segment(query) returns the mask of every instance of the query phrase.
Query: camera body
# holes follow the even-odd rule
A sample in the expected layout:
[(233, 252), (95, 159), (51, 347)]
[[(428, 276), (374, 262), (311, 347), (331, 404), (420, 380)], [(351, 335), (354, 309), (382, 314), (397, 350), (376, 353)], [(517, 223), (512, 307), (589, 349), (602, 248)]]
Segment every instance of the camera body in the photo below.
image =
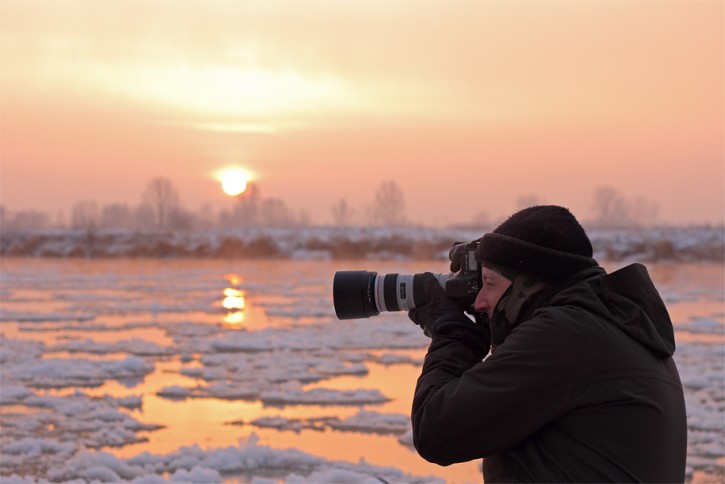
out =
[(471, 308), (476, 297), (482, 286), (481, 273), (481, 265), (477, 257), (478, 251), (479, 239), (468, 243), (460, 242), (455, 242), (449, 253), (451, 275), (443, 286), (447, 296), (453, 300), (464, 310)]
[[(428, 303), (421, 279), (422, 274), (380, 274), (370, 271), (337, 271), (333, 283), (333, 300), (337, 317), (342, 320), (347, 319), (367, 318), (385, 311), (407, 311)], [(463, 310), (470, 309), (481, 286), (481, 266), (476, 256), (479, 240), (469, 242), (455, 242), (449, 253), (451, 273), (439, 273), (434, 275), (444, 289), (447, 296), (456, 302)]]

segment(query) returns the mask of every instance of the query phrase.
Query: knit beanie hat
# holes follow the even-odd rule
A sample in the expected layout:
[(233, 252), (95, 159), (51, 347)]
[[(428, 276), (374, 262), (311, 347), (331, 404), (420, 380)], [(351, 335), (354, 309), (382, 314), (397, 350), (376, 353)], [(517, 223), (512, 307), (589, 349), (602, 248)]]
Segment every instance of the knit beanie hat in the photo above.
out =
[(526, 208), (512, 215), (492, 232), (484, 235), (480, 240), (478, 251), (479, 261), (483, 264), (515, 273), (529, 275), (547, 282), (557, 283), (586, 268), (599, 265), (592, 257), (592, 247), (590, 241), (583, 228), (569, 210), (560, 206), (546, 205)]

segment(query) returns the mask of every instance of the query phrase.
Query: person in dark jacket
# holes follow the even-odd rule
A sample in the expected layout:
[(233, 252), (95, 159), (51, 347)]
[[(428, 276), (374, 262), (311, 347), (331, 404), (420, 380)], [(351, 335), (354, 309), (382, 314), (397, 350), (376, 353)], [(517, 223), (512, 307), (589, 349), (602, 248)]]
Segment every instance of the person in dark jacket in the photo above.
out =
[(433, 275), (423, 275), (428, 302), (408, 314), (432, 338), (415, 391), (412, 412), (414, 444), (420, 456), (441, 466), (482, 458), (484, 482), (684, 482), (687, 436), (684, 394), (673, 356), (675, 348), (673, 327), (665, 306), (643, 265), (635, 263), (609, 274), (592, 258), (592, 245), (583, 228), (566, 208), (555, 206), (536, 206), (519, 211), (479, 241), (478, 257), (482, 267), (482, 285), (474, 304), (475, 323), (448, 297)]

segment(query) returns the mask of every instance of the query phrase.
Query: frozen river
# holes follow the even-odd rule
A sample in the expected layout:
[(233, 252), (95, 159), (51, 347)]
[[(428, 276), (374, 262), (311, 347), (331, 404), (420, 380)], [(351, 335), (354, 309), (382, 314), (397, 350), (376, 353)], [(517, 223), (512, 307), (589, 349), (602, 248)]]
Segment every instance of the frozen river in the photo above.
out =
[[(443, 468), (422, 461), (412, 448), (408, 415), (415, 382), (428, 340), (404, 313), (385, 314), (368, 320), (337, 321), (332, 305), (331, 286), (335, 270), (354, 269), (410, 273), (446, 270), (443, 262), (378, 262), (282, 261), (1, 259), (0, 294), (2, 300), (0, 353), (1, 469), (3, 482), (123, 480), (142, 482), (169, 480), (200, 482), (323, 482), (481, 482), (478, 461)], [(725, 462), (725, 313), (722, 264), (690, 265), (649, 265), (674, 320), (678, 347), (675, 355), (686, 390), (689, 434), (688, 482), (723, 481)]]

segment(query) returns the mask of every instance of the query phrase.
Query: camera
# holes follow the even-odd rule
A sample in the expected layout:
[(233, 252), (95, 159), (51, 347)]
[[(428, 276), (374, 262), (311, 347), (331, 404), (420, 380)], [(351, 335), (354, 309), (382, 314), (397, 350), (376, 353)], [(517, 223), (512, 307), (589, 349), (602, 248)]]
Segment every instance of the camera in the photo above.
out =
[[(422, 274), (379, 274), (373, 271), (361, 271), (339, 271), (335, 273), (333, 284), (333, 301), (337, 317), (342, 320), (347, 319), (368, 318), (386, 311), (408, 311), (428, 302), (422, 283)], [(481, 286), (481, 266), (476, 256), (479, 240), (471, 242), (455, 242), (449, 253), (451, 273), (438, 273), (434, 275), (444, 289), (447, 296), (453, 300), (464, 310), (470, 309)]]

